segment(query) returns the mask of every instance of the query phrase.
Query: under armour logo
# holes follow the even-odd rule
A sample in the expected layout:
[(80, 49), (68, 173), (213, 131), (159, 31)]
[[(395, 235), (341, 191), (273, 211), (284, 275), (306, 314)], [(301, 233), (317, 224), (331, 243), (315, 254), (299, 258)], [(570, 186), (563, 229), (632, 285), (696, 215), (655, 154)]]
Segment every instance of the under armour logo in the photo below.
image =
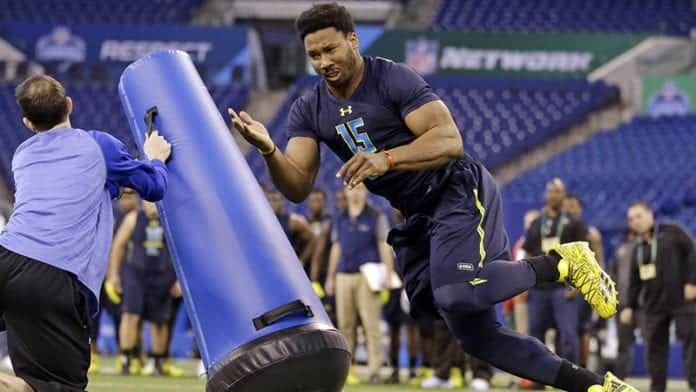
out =
[(352, 106), (350, 105), (346, 107), (348, 108), (339, 108), (339, 110), (341, 117), (343, 117), (347, 114), (352, 114)]

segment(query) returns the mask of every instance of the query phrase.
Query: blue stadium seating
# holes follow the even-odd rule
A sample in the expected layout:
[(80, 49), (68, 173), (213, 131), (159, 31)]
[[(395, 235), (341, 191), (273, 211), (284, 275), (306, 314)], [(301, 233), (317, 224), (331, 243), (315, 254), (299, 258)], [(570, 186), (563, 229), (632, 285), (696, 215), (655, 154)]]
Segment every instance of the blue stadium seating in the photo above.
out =
[(518, 177), (504, 188), (503, 194), (506, 201), (523, 205), (537, 206), (541, 203), (545, 182), (554, 177), (559, 177), (566, 181), (567, 188), (582, 199), (585, 205), (585, 218), (603, 232), (606, 238), (605, 244), (612, 250), (619, 244), (626, 226), (625, 214), (629, 204), (638, 199), (646, 201), (654, 208), (659, 219), (676, 220), (690, 228), (692, 232), (696, 231), (696, 180), (693, 175), (696, 169), (696, 116), (691, 115), (680, 117), (664, 117), (660, 118), (638, 117), (612, 131), (599, 133), (581, 145), (576, 146)]
[(696, 14), (690, 0), (615, 0), (609, 1), (595, 0), (442, 0), (434, 21), (434, 30), (446, 30), (538, 32), (554, 31), (577, 32), (651, 32), (672, 35), (688, 35), (690, 29), (696, 26)]
[[(427, 80), (436, 92), (445, 102), (450, 109), (461, 132), (467, 152), (491, 168), (498, 167), (533, 147), (568, 129), (572, 125), (585, 119), (589, 113), (618, 98), (618, 90), (603, 83), (592, 83), (579, 79), (518, 79), (467, 77), (432, 77)], [(305, 93), (316, 83), (317, 78), (308, 76), (297, 81), (290, 91), (286, 100), (267, 126), (277, 144), (283, 149), (287, 141), (284, 127), (292, 101)], [(334, 177), (341, 163), (330, 151), (322, 151), (321, 169), (318, 175), (317, 185), (333, 191), (342, 185)], [(269, 182), (263, 159), (256, 151), (252, 151), (248, 158), (251, 167), (261, 182)], [(295, 206), (301, 213), (305, 206)]]
[(200, 4), (202, 0), (55, 0), (3, 0), (0, 15), (0, 22), (65, 23), (96, 23), (129, 24), (164, 24), (185, 23), (189, 21), (192, 8)]
[[(80, 83), (65, 85), (67, 92), (72, 98), (74, 102), (74, 109), (71, 121), (74, 127), (86, 129), (97, 129), (110, 132), (121, 140), (134, 152), (135, 147), (128, 124), (122, 109), (115, 84), (100, 84)], [(14, 97), (14, 84), (1, 84), (0, 89), (0, 179), (4, 176), (9, 182), (10, 178), (11, 160), (13, 152), (20, 143), (31, 135), (27, 129), (22, 125), (20, 111)], [(222, 114), (227, 118), (226, 108), (230, 107), (239, 108), (246, 104), (248, 92), (246, 87), (238, 85), (232, 86), (209, 86), (211, 94)]]

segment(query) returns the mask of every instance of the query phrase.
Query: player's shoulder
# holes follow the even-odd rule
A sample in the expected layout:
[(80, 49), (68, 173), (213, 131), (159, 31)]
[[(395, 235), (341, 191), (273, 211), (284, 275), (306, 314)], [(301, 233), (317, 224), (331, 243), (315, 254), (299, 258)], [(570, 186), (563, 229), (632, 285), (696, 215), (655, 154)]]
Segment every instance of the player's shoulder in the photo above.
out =
[(367, 56), (363, 56), (366, 65), (369, 69), (374, 78), (378, 79), (380, 81), (388, 81), (395, 78), (398, 79), (405, 76), (409, 77), (413, 75), (417, 75), (416, 71), (414, 70), (408, 65), (404, 63), (397, 62), (387, 58), (376, 56), (377, 57)]
[(383, 72), (391, 70), (395, 68), (399, 68), (405, 64), (398, 63), (390, 59), (378, 56), (363, 56), (363, 59), (367, 67), (369, 67), (372, 71)]
[(321, 78), (301, 88), (297, 97), (291, 106), (290, 113), (291, 111), (291, 117), (296, 118), (310, 119), (313, 118), (313, 114), (318, 112), (320, 106), (321, 92)]
[(101, 145), (105, 143), (112, 144), (121, 144), (121, 141), (112, 135), (107, 132), (99, 130), (94, 130), (90, 130), (84, 131), (93, 139), (99, 144)]

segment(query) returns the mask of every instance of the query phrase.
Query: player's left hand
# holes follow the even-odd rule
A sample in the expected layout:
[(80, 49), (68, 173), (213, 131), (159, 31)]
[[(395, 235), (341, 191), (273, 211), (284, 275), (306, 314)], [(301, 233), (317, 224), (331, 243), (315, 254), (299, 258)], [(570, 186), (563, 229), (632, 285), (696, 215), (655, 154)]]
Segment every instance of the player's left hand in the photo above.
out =
[(372, 153), (358, 152), (351, 159), (342, 166), (336, 175), (337, 178), (343, 178), (344, 185), (351, 189), (363, 182), (367, 177), (379, 177), (388, 171), (390, 166), (388, 158), (383, 152)]

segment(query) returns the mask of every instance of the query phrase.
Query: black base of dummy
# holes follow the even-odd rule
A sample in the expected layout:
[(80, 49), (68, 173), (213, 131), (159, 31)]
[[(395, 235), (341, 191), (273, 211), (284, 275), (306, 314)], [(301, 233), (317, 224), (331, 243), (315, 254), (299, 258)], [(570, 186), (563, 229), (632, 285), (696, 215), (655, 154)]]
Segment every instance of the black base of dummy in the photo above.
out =
[(341, 392), (351, 364), (351, 355), (344, 337), (336, 330), (320, 324), (308, 324), (280, 331), (248, 343), (229, 353), (226, 357), (208, 370), (207, 392)]

